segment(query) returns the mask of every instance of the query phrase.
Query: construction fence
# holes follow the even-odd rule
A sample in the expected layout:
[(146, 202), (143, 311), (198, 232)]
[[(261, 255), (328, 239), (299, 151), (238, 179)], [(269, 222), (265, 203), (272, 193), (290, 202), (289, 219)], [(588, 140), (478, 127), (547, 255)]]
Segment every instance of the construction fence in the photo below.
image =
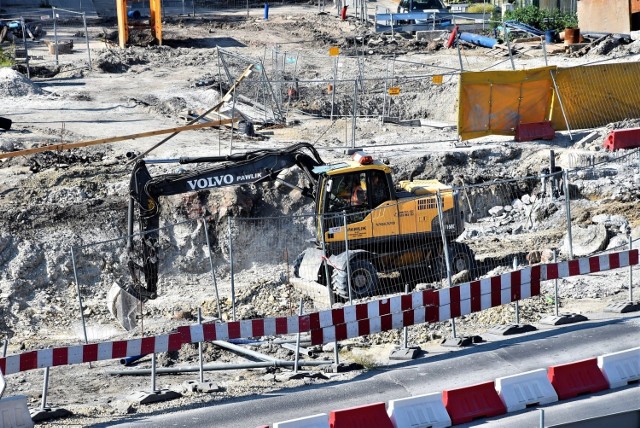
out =
[[(335, 256), (349, 248), (349, 240), (326, 242), (330, 232), (339, 237), (345, 227), (371, 227), (373, 236), (382, 236), (389, 228), (375, 220), (385, 215), (384, 210), (402, 210), (401, 204), (390, 203), (372, 211), (346, 211), (319, 217), (313, 214), (262, 218), (227, 216), (221, 221), (215, 216), (190, 213), (192, 219), (160, 228), (152, 257), (158, 261), (158, 297), (128, 314), (132, 327), (159, 333), (179, 324), (178, 313), (188, 317), (201, 310), (207, 317), (220, 320), (233, 320), (292, 315), (298, 312), (301, 298), (304, 313), (332, 308), (418, 289), (440, 289), (463, 282), (500, 275), (526, 265), (551, 262), (628, 249), (631, 244), (629, 219), (605, 208), (604, 202), (615, 202), (622, 212), (633, 209), (633, 201), (637, 199), (637, 189), (632, 180), (640, 171), (640, 152), (636, 150), (625, 154), (604, 154), (596, 161), (587, 156), (584, 165), (571, 169), (543, 168), (540, 175), (454, 187), (460, 199), (459, 207), (450, 212), (434, 194), (424, 202), (442, 210), (442, 214), (421, 220), (432, 224), (434, 233), (423, 234), (400, 231), (396, 237), (376, 244), (368, 257), (357, 257), (348, 265), (341, 265)], [(128, 246), (126, 237), (83, 245), (74, 249), (73, 262), (83, 319), (89, 327), (88, 341), (97, 340), (90, 325), (109, 315), (104, 303), (109, 293), (133, 283), (131, 265), (144, 266), (140, 243), (148, 237), (135, 235)], [(318, 283), (301, 278), (301, 256), (315, 239), (320, 245), (316, 251), (327, 250), (324, 258), (328, 271), (319, 270)], [(451, 230), (456, 218), (464, 214), (465, 230), (458, 238), (442, 231)], [(624, 175), (632, 177), (616, 186), (610, 185), (610, 193), (598, 200), (608, 182)], [(147, 279), (138, 269), (139, 280), (144, 284)], [(167, 212), (165, 223), (175, 217)], [(578, 156), (570, 162), (581, 162)]]

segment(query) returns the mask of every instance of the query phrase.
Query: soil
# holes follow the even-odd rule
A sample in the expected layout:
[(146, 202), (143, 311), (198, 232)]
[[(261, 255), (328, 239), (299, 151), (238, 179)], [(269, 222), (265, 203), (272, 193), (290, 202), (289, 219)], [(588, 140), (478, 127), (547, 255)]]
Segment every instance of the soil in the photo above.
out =
[[(165, 18), (163, 46), (154, 46), (142, 35), (135, 36), (139, 45), (122, 50), (112, 44), (114, 24), (97, 20), (89, 25), (93, 64), (89, 70), (85, 55), (71, 52), (60, 66), (35, 67), (31, 80), (11, 68), (0, 68), (0, 95), (4, 100), (1, 115), (14, 121), (10, 130), (0, 132), (0, 150), (4, 152), (145, 132), (185, 125), (185, 117), (214, 106), (230, 86), (218, 63), (224, 55), (235, 78), (248, 64), (242, 58), (260, 59), (272, 70), (278, 58), (286, 64), (278, 73), (291, 89), (298, 79), (298, 91), (283, 101), (284, 118), (264, 118), (255, 80), (248, 79), (235, 108), (255, 123), (258, 135), (253, 137), (223, 127), (184, 132), (153, 150), (148, 158), (218, 155), (267, 147), (284, 147), (300, 140), (313, 143), (327, 162), (345, 158), (345, 148), (351, 147), (353, 84), (337, 91), (332, 120), (331, 94), (326, 92), (335, 66), (326, 51), (334, 45), (342, 49), (338, 77), (353, 80), (358, 73), (358, 53), (368, 78), (385, 78), (393, 57), (396, 77), (459, 67), (458, 52), (441, 47), (448, 34), (433, 42), (420, 42), (409, 36), (382, 36), (355, 20), (339, 21), (333, 8), (319, 15), (315, 5), (273, 8), (268, 22), (256, 12)], [(236, 248), (238, 258), (249, 261), (236, 272), (237, 302), (234, 309), (223, 284), (219, 301), (211, 294), (208, 257), (194, 231), (176, 236), (172, 254), (190, 275), (175, 277), (159, 299), (144, 306), (142, 324), (129, 333), (116, 324), (105, 303), (107, 287), (127, 275), (123, 236), (127, 234), (128, 188), (132, 156), (151, 150), (163, 135), (61, 151), (50, 151), (0, 160), (0, 332), (8, 341), (8, 354), (83, 342), (71, 250), (83, 247), (83, 256), (99, 261), (99, 272), (81, 272), (79, 283), (100, 283), (99, 293), (83, 295), (89, 341), (123, 339), (168, 331), (196, 320), (199, 307), (206, 321), (216, 318), (251, 318), (294, 314), (301, 299), (307, 312), (318, 307), (289, 283), (288, 274), (268, 262), (252, 260), (251, 249)], [(552, 148), (561, 167), (568, 169), (613, 158), (600, 148), (609, 129), (638, 127), (640, 119), (631, 119), (594, 130), (558, 133), (554, 141), (515, 143), (511, 137), (489, 137), (460, 143), (456, 130), (457, 76), (446, 75), (441, 86), (424, 79), (409, 80), (387, 108), (380, 104), (384, 87), (371, 83), (361, 95), (356, 130), (357, 145), (394, 166), (394, 179), (435, 178), (452, 185), (479, 184), (517, 177), (538, 176)], [(47, 405), (72, 410), (74, 417), (43, 423), (48, 426), (87, 425), (124, 418), (129, 414), (188, 407), (295, 386), (349, 378), (358, 372), (331, 374), (314, 367), (303, 380), (283, 380), (280, 368), (212, 372), (205, 375), (222, 388), (211, 394), (187, 392), (178, 400), (150, 405), (135, 404), (122, 391), (149, 390), (149, 378), (111, 375), (122, 368), (116, 360), (52, 369)], [(553, 248), (564, 258), (563, 200), (542, 197), (539, 178), (517, 185), (473, 191), (466, 197), (475, 214), (461, 240), (473, 249), (487, 276), (509, 271), (514, 256), (522, 265), (529, 251)], [(576, 172), (571, 193), (579, 196), (571, 215), (574, 225), (593, 225), (595, 215), (621, 215), (623, 222), (608, 221), (606, 249), (627, 246), (626, 227), (630, 227), (635, 240), (639, 235), (638, 186), (640, 182), (637, 159)], [(208, 230), (221, 242), (227, 234), (227, 216), (258, 217), (309, 213), (309, 207), (296, 192), (267, 184), (169, 198), (163, 209), (164, 223), (190, 222), (208, 208), (213, 216)], [(598, 311), (611, 302), (624, 301), (629, 291), (626, 270), (558, 281), (562, 310)], [(341, 342), (341, 359), (360, 362), (366, 370), (387, 363), (390, 345), (400, 343), (402, 332), (394, 331)], [(468, 335), (479, 334), (495, 324), (513, 323), (513, 306), (504, 306), (460, 318), (458, 331)], [(638, 41), (625, 46), (610, 39), (606, 45), (578, 58), (563, 54), (551, 55), (551, 63), (564, 66), (583, 64), (639, 51)], [(6, 395), (27, 394), (32, 409), (41, 406), (42, 372), (32, 371), (9, 376)], [(519, 310), (522, 322), (535, 322), (554, 310), (553, 284), (544, 284), (542, 296), (523, 301)], [(448, 323), (415, 326), (409, 329), (409, 343), (432, 349), (451, 333)], [(198, 345), (188, 345), (176, 353), (157, 355), (159, 368), (198, 364)], [(482, 48), (464, 48), (465, 63), (478, 71), (501, 61)], [(246, 361), (238, 355), (206, 342), (203, 347), (205, 362), (221, 363)], [(293, 352), (275, 343), (273, 338), (263, 338), (251, 348), (277, 358), (293, 360)], [(159, 377), (158, 386), (180, 390), (183, 382), (198, 377), (194, 373)], [(544, 65), (543, 55), (535, 54), (517, 59), (519, 69)], [(317, 361), (332, 361), (332, 347), (310, 347)], [(216, 248), (215, 260), (229, 258), (223, 245)], [(151, 358), (145, 357), (136, 366), (148, 369)], [(95, 248), (87, 244), (111, 240), (115, 241)], [(397, 119), (392, 122), (380, 120), (383, 115)], [(597, 138), (581, 140), (593, 131)], [(229, 271), (216, 272), (228, 280)]]

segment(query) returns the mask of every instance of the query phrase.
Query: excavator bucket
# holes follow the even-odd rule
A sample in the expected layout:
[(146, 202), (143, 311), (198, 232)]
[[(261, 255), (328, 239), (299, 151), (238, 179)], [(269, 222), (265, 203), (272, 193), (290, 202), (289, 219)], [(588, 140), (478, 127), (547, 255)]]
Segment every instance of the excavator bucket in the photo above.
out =
[(131, 294), (126, 291), (118, 284), (114, 282), (107, 295), (108, 307), (111, 314), (125, 330), (130, 331), (137, 326), (136, 314), (140, 301)]

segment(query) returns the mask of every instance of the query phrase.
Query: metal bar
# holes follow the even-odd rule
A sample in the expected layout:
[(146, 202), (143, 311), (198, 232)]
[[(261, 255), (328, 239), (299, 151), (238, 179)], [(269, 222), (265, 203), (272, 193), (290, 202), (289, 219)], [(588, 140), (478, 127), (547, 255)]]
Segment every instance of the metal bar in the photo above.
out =
[[(212, 364), (203, 366), (204, 371), (244, 370), (249, 369), (272, 367), (293, 367), (294, 361), (278, 360), (275, 361), (269, 361), (226, 364)], [(109, 375), (116, 376), (130, 375), (131, 376), (145, 376), (150, 373), (150, 369), (127, 369), (107, 372)], [(201, 369), (195, 366), (188, 366), (180, 368), (162, 368), (156, 369), (156, 374), (175, 374), (180, 373), (195, 372)], [(315, 361), (301, 360), (298, 367), (331, 365), (332, 361)]]
[[(299, 331), (296, 335), (295, 356), (294, 373), (298, 373), (298, 366), (300, 351), (300, 333)], [(304, 299), (300, 298), (299, 311), (299, 315), (302, 316), (303, 314), (303, 300)]]
[(211, 343), (217, 346), (239, 354), (257, 359), (261, 361), (272, 362), (277, 361), (277, 359), (267, 355), (227, 342), (225, 341), (215, 340), (211, 342)]
[[(629, 268), (629, 302), (633, 304), (633, 267), (630, 263)], [(633, 249), (633, 239), (631, 234), (631, 230), (629, 227), (627, 230), (627, 235), (629, 243), (629, 247), (630, 253)]]
[(229, 246), (230, 270), (231, 300), (232, 298), (232, 320), (234, 321), (236, 320), (235, 297), (235, 292), (234, 269), (234, 259), (233, 254), (232, 233), (231, 218), (229, 215), (228, 220)]
[(209, 261), (216, 299), (216, 303), (218, 314), (218, 318), (221, 319), (222, 315), (219, 294), (215, 273), (211, 246), (208, 232), (208, 228), (207, 223), (205, 218), (202, 218), (203, 226), (205, 233), (205, 237), (207, 242), (208, 254)]
[[(329, 295), (329, 300), (331, 307), (334, 302), (334, 296), (331, 290), (331, 277), (329, 274), (329, 270), (327, 262), (327, 257), (325, 236), (324, 227), (324, 219), (322, 215), (319, 215), (320, 227), (322, 238), (323, 263), (324, 267), (326, 285)], [(334, 364), (337, 365), (339, 364), (338, 343), (337, 339), (334, 343)]]
[[(520, 324), (519, 303), (518, 299), (514, 302), (515, 304), (515, 324), (518, 325)], [(513, 262), (513, 271), (517, 270), (518, 266), (518, 262), (517, 257), (514, 257)]]
[[(445, 260), (447, 275), (448, 287), (451, 289), (452, 285), (451, 266), (449, 257), (448, 244), (446, 237), (442, 205), (442, 201), (441, 192), (438, 190), (436, 198), (441, 235), (443, 243), (443, 253)], [(452, 333), (454, 340), (456, 336), (455, 318), (451, 317)]]
[[(199, 375), (199, 380), (201, 383), (204, 382), (203, 365), (203, 353), (202, 342), (198, 342), (198, 348), (199, 366), (200, 370)], [(202, 325), (202, 318), (201, 309), (202, 308), (198, 307), (198, 313), (197, 311), (198, 320), (198, 324)]]
[(572, 229), (571, 220), (571, 216), (570, 201), (568, 171), (565, 169), (563, 172), (564, 179), (563, 181), (565, 197), (565, 209), (566, 213), (567, 229), (569, 249), (569, 258), (573, 259)]
[(80, 288), (78, 279), (73, 246), (72, 245), (71, 250), (72, 265), (74, 274), (74, 279), (76, 284), (76, 288), (77, 292), (80, 311), (82, 328), (83, 329), (83, 333), (85, 344), (89, 343), (88, 342), (86, 327), (84, 316), (84, 312)]
[(156, 355), (154, 352), (152, 355), (152, 361), (150, 375), (151, 373), (151, 392), (157, 392), (156, 385), (156, 372), (157, 374), (156, 367)]
[(8, 346), (8, 339), (4, 339), (3, 342), (2, 358), (6, 357)]
[[(555, 316), (558, 317), (559, 315), (559, 304), (558, 293), (559, 295), (558, 278), (554, 279), (554, 290), (555, 310)], [(553, 250), (553, 262), (557, 264), (557, 255), (556, 250)]]
[(82, 14), (84, 31), (85, 33), (85, 38), (87, 49), (88, 59), (89, 65), (89, 69), (92, 69), (92, 63), (90, 50), (90, 46), (88, 37), (88, 33), (86, 21), (86, 14), (83, 12)]
[(345, 242), (345, 252), (347, 255), (347, 267), (346, 265), (347, 273), (347, 279), (349, 299), (349, 304), (352, 305), (352, 292), (351, 273), (351, 269), (349, 259), (349, 254), (348, 231), (348, 225), (346, 211), (343, 210), (342, 215), (343, 213), (343, 224), (345, 236), (344, 240)]
[[(408, 349), (408, 326), (404, 326), (403, 329), (403, 349)], [(407, 284), (405, 284), (405, 294), (408, 294), (409, 292), (409, 285)]]
[(58, 59), (58, 46), (57, 25), (57, 17), (56, 8), (52, 6), (52, 11), (54, 23), (54, 32), (55, 62), (56, 66), (60, 65), (59, 64)]
[(573, 137), (571, 132), (571, 128), (568, 121), (560, 93), (554, 75), (554, 70), (550, 70), (550, 73), (554, 87), (556, 95), (558, 98), (559, 103), (568, 132), (569, 132), (570, 140), (573, 141)]
[(46, 404), (48, 391), (49, 379), (49, 375), (50, 367), (45, 367), (44, 370), (44, 378), (42, 396), (40, 410), (44, 411), (46, 408)]
[(358, 103), (358, 95), (357, 80), (354, 80), (354, 94), (352, 118), (352, 148), (355, 148), (356, 144), (356, 126), (357, 116), (356, 112)]
[(338, 67), (338, 60), (339, 56), (336, 56), (334, 62), (333, 84), (332, 84), (331, 105), (331, 111), (330, 120), (333, 120), (334, 118), (335, 95), (336, 91), (337, 71)]

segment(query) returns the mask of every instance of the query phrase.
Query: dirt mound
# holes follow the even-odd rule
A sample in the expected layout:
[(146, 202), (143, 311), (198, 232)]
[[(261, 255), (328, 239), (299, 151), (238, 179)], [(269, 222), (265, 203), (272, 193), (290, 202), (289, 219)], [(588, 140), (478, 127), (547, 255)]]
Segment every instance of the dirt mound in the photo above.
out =
[(45, 92), (37, 86), (30, 80), (23, 75), (10, 68), (0, 68), (0, 97), (23, 97), (31, 95), (40, 95)]

